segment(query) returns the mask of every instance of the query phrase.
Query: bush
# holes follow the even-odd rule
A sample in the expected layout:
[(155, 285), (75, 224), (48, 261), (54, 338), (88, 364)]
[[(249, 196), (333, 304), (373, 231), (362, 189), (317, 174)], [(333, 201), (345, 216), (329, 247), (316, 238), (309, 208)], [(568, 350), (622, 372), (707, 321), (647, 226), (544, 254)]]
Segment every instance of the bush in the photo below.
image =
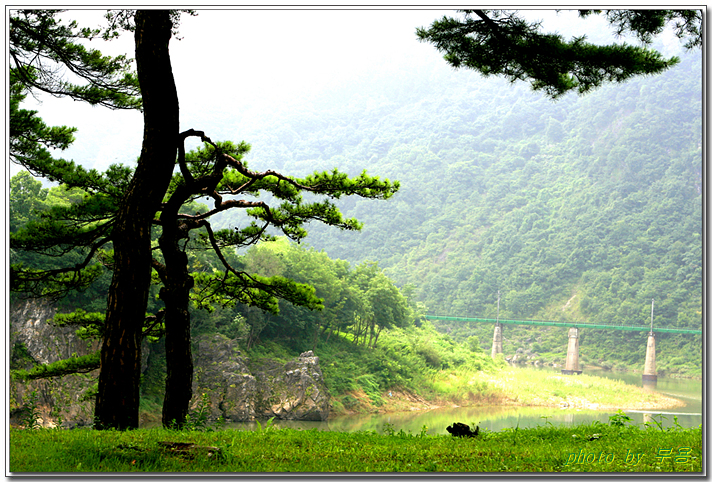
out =
[(423, 358), (427, 365), (431, 367), (436, 369), (440, 369), (442, 365), (442, 359), (440, 355), (434, 348), (432, 345), (421, 345), (416, 348), (416, 352)]
[(24, 408), (25, 414), (23, 421), (24, 428), (29, 430), (41, 428), (39, 421), (40, 419), (40, 413), (38, 405), (38, 394), (36, 390), (34, 390), (28, 395)]
[(479, 337), (475, 335), (468, 337), (467, 341), (467, 345), (470, 351), (474, 353), (482, 353), (483, 351), (481, 347)]

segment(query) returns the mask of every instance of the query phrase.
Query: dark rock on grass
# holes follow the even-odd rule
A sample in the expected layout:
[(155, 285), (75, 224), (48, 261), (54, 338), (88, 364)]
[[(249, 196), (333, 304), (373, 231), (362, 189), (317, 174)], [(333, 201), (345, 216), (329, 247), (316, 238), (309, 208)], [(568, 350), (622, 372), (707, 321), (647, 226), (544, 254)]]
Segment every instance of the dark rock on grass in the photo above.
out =
[(477, 426), (473, 432), (467, 424), (457, 422), (452, 425), (447, 427), (446, 429), (452, 436), (463, 437), (474, 437), (478, 435), (479, 431), (479, 426)]

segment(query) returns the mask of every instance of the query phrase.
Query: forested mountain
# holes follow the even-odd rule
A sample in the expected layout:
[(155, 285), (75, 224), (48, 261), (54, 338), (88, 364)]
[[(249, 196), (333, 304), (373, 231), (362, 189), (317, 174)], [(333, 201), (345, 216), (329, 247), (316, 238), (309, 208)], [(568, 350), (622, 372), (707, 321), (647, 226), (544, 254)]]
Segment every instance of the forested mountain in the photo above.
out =
[[(154, 207), (143, 213), (143, 230), (145, 258), (124, 255), (137, 239), (119, 234), (125, 201), (120, 191), (131, 192), (135, 123), (110, 120), (111, 130), (121, 133), (121, 146), (106, 154), (107, 130), (91, 130), (84, 145), (64, 154), (82, 166), (74, 185), (49, 172), (44, 175), (66, 185), (47, 188), (24, 172), (12, 177), (10, 222), (13, 302), (22, 303), (24, 294), (59, 297), (56, 326), (78, 325), (79, 339), (95, 340), (111, 332), (110, 314), (138, 304), (112, 302), (113, 276), (122, 271), (117, 260), (154, 268), (145, 309), (144, 326), (132, 326), (135, 340), (158, 342), (147, 350), (155, 356), (139, 393), (139, 344), (113, 351), (118, 363), (100, 363), (103, 368), (124, 366), (125, 353), (133, 353), (131, 413), (121, 427), (137, 426), (140, 397), (161, 400), (165, 381), (164, 425), (186, 419), (192, 373), (191, 336), (217, 334), (237, 341), (254, 358), (287, 358), (311, 348), (323, 356), (324, 374), (343, 409), (353, 406), (352, 393), (363, 392), (373, 401), (394, 387), (436, 393), (436, 377), (445, 376), (450, 390), (462, 391), (474, 372), (505, 364), (488, 356), (491, 325), (427, 322), (423, 314), (557, 320), (642, 326), (638, 332), (584, 330), (580, 337), (582, 364), (627, 369), (642, 367), (651, 299), (655, 299), (655, 326), (699, 329), (702, 324), (702, 194), (703, 188), (701, 55), (687, 52), (678, 65), (663, 74), (603, 87), (584, 96), (565, 95), (555, 101), (522, 83), (513, 84), (466, 70), (451, 70), (435, 52), (422, 50), (410, 57), (385, 40), (379, 44), (394, 60), (373, 54), (373, 64), (337, 75), (322, 69), (323, 79), (298, 82), (298, 72), (311, 72), (304, 62), (283, 63), (259, 98), (237, 85), (202, 86), (181, 97), (180, 124), (194, 144), (181, 144), (178, 166), (169, 162), (162, 175), (175, 174), (167, 193), (154, 193)], [(504, 353), (556, 366), (567, 353), (565, 329), (506, 327)], [(660, 334), (657, 344), (659, 374), (701, 375), (701, 336)], [(12, 342), (13, 378), (25, 380), (98, 368), (99, 352), (42, 366), (29, 355), (23, 342)], [(308, 230), (307, 247), (262, 235), (267, 224), (298, 243)], [(53, 284), (52, 276), (70, 272), (67, 261), (87, 271)], [(178, 416), (166, 416), (165, 407), (177, 407), (171, 392), (183, 398)], [(178, 101), (171, 96), (173, 129), (178, 128)], [(58, 161), (64, 174), (74, 175), (74, 164)], [(457, 370), (462, 380), (455, 384), (443, 370)], [(185, 152), (203, 142), (215, 149)], [(106, 420), (123, 411), (103, 408)], [(129, 378), (101, 375), (109, 384)], [(157, 177), (134, 175), (150, 185)], [(215, 216), (200, 200), (222, 211)], [(169, 379), (180, 372), (180, 388)], [(109, 169), (102, 176), (86, 167)], [(329, 65), (325, 54), (314, 65)], [(113, 400), (100, 389), (98, 400)], [(57, 268), (51, 276), (36, 270)], [(174, 73), (163, 69), (171, 86)], [(177, 260), (181, 270), (166, 268)], [(115, 320), (137, 319), (113, 314)], [(104, 165), (114, 160), (127, 166)]]
[[(251, 119), (254, 131), (249, 133), (257, 166), (264, 162), (294, 174), (335, 167), (356, 173), (361, 170), (401, 181), (401, 191), (386, 204), (351, 199), (342, 204), (343, 211), (366, 223), (362, 233), (342, 233), (314, 226), (306, 240), (332, 257), (351, 261), (376, 260), (399, 285), (415, 284), (418, 300), (425, 302), (430, 313), (466, 316), (491, 316), (496, 309), (496, 291), (502, 294), (502, 316), (517, 318), (556, 317), (608, 323), (640, 323), (649, 318), (651, 298), (655, 298), (655, 317), (661, 325), (699, 328), (701, 319), (702, 245), (701, 65), (699, 55), (690, 55), (668, 73), (604, 88), (583, 97), (567, 96), (556, 103), (528, 90), (527, 86), (434, 68), (431, 76), (424, 70), (374, 80), (370, 88), (357, 90), (347, 85), (294, 110), (285, 109), (260, 119)], [(555, 312), (547, 309), (568, 304), (569, 310)]]
[[(642, 324), (650, 320), (650, 300), (654, 297), (656, 325), (699, 328), (702, 320), (702, 81), (700, 52), (681, 55), (682, 62), (665, 73), (600, 88), (584, 96), (567, 95), (554, 102), (527, 86), (448, 67), (436, 52), (423, 50), (421, 55), (380, 63), (356, 77), (342, 76), (291, 98), (281, 96), (266, 109), (257, 102), (237, 109), (229, 102), (245, 97), (225, 91), (225, 107), (200, 110), (188, 108), (181, 113), (181, 125), (202, 127), (215, 140), (247, 141), (253, 147), (246, 159), (251, 169), (274, 169), (292, 177), (335, 168), (354, 176), (363, 171), (401, 183), (399, 192), (385, 203), (351, 197), (336, 203), (345, 215), (365, 223), (362, 232), (344, 232), (312, 223), (306, 243), (334, 259), (347, 260), (354, 268), (374, 260), (399, 287), (408, 286), (408, 301), (423, 303), (428, 313), (458, 316), (495, 317), (498, 290), (501, 294), (501, 317), (517, 319), (579, 320), (599, 323)], [(615, 359), (622, 364), (640, 364), (645, 346), (631, 335), (601, 332), (594, 341), (610, 352), (625, 351)], [(661, 339), (661, 367), (683, 352), (689, 367), (697, 367), (701, 359), (700, 336)], [(519, 329), (507, 329), (512, 345), (544, 353), (565, 352), (565, 339), (545, 336), (529, 343)], [(458, 342), (476, 334), (485, 348), (491, 336), (491, 326), (441, 326)], [(226, 215), (214, 223), (216, 228), (240, 225), (240, 219)]]
[[(415, 298), (426, 305), (428, 313), (461, 316), (495, 317), (498, 290), (501, 294), (501, 318), (575, 320), (611, 324), (641, 324), (649, 322), (651, 299), (655, 298), (655, 323), (659, 326), (700, 328), (702, 319), (702, 151), (701, 56), (688, 55), (668, 73), (603, 88), (582, 97), (567, 96), (555, 102), (530, 91), (527, 86), (425, 64), (416, 72), (399, 72), (372, 80), (368, 89), (346, 85), (313, 99), (250, 121), (251, 128), (239, 125), (239, 133), (251, 139), (254, 165), (272, 165), (297, 174), (336, 167), (356, 174), (361, 170), (401, 182), (400, 192), (385, 204), (351, 199), (339, 205), (347, 216), (355, 216), (365, 224), (363, 231), (354, 234), (312, 226), (306, 242), (334, 257), (356, 263), (374, 259), (399, 286), (413, 285)], [(645, 355), (638, 336), (600, 331), (587, 343), (600, 345), (593, 363), (608, 359), (612, 365), (640, 365)], [(700, 366), (700, 337), (665, 337), (660, 340), (660, 367), (683, 353), (688, 368)], [(476, 334), (488, 345), (491, 327), (441, 326), (458, 338)], [(565, 337), (559, 337), (534, 351), (565, 351)], [(516, 329), (508, 331), (517, 347), (533, 347), (515, 340), (530, 338)]]

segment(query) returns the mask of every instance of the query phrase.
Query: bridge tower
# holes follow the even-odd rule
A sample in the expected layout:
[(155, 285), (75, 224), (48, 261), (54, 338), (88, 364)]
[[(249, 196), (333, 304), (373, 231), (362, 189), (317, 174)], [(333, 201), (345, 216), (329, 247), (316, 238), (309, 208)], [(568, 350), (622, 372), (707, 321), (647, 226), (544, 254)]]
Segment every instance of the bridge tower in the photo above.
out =
[(497, 355), (503, 353), (502, 346), (502, 325), (498, 322), (495, 324), (491, 356), (494, 360)]
[(568, 336), (568, 346), (565, 366), (560, 373), (569, 375), (572, 374), (581, 374), (583, 370), (580, 370), (579, 359), (579, 332), (577, 327), (573, 327), (569, 329)]
[(655, 336), (653, 330), (654, 298), (651, 304), (651, 324), (650, 331), (648, 336), (644, 369), (642, 377), (643, 384), (649, 383), (652, 384), (657, 382), (656, 364), (655, 341)]
[(497, 316), (494, 331), (492, 348), (491, 355), (492, 359), (495, 359), (497, 355), (503, 353), (502, 346), (502, 326), (499, 321), (500, 299), (500, 292), (498, 289), (497, 310)]

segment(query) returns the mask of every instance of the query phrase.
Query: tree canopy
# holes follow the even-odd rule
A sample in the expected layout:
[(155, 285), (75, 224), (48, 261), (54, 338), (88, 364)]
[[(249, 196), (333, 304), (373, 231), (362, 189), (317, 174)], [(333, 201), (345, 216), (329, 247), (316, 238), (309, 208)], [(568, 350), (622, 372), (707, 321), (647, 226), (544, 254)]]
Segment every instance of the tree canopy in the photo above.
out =
[[(139, 95), (139, 82), (131, 67), (131, 60), (124, 55), (113, 57), (103, 56), (98, 50), (86, 48), (79, 40), (92, 40), (102, 35), (102, 29), (79, 28), (74, 20), (65, 25), (58, 17), (62, 10), (13, 10), (10, 15), (9, 54), (11, 70), (23, 85), (30, 89), (44, 92), (59, 97), (67, 97), (94, 105), (100, 105), (114, 109), (138, 109), (142, 104)], [(76, 83), (67, 79), (67, 73), (75, 77), (82, 83)]]
[[(445, 60), (455, 68), (465, 67), (476, 70), (485, 75), (501, 75), (513, 82), (520, 80), (528, 81), (534, 90), (542, 90), (548, 96), (555, 99), (572, 90), (582, 94), (607, 82), (622, 82), (634, 76), (660, 73), (678, 63), (677, 56), (666, 59), (658, 52), (649, 48), (623, 44), (597, 45), (589, 43), (583, 35), (567, 41), (560, 34), (540, 32), (541, 23), (526, 20), (519, 11), (508, 10), (461, 10), (462, 18), (445, 17), (432, 23), (429, 28), (419, 28), (415, 31), (420, 41), (432, 43), (444, 55)], [(643, 44), (651, 44), (653, 36), (659, 34), (667, 23), (672, 23), (678, 37), (688, 39), (686, 46), (692, 48), (701, 46), (701, 12), (694, 10), (608, 10), (605, 15), (619, 35), (632, 31)], [(601, 14), (602, 10), (581, 10), (579, 15)]]
[[(65, 189), (77, 188), (96, 195), (86, 202), (71, 202), (44, 210), (41, 223), (24, 234), (17, 233), (12, 243), (14, 249), (35, 250), (48, 249), (56, 256), (73, 251), (77, 265), (57, 267), (55, 263), (34, 266), (30, 270), (18, 263), (11, 267), (10, 281), (13, 289), (39, 296), (59, 297), (73, 289), (84, 288), (99, 275), (100, 268), (92, 261), (97, 249), (107, 242), (104, 230), (96, 215), (107, 210), (106, 204), (116, 204), (127, 181), (127, 170), (119, 167), (112, 167), (104, 174), (85, 169), (73, 162), (53, 157), (49, 149), (65, 150), (74, 140), (75, 128), (65, 126), (48, 127), (34, 111), (19, 108), (26, 96), (42, 93), (115, 109), (138, 109), (142, 107), (137, 78), (131, 67), (131, 61), (124, 56), (108, 57), (93, 49), (87, 49), (81, 42), (103, 36), (99, 29), (78, 28), (76, 22), (63, 23), (60, 10), (11, 10), (10, 15), (9, 51), (10, 75), (10, 111), (9, 148), (10, 160), (22, 166), (33, 175), (61, 183)], [(27, 178), (11, 187), (19, 197)], [(91, 244), (93, 250), (79, 261), (78, 255)], [(58, 222), (60, 218), (72, 222)]]

